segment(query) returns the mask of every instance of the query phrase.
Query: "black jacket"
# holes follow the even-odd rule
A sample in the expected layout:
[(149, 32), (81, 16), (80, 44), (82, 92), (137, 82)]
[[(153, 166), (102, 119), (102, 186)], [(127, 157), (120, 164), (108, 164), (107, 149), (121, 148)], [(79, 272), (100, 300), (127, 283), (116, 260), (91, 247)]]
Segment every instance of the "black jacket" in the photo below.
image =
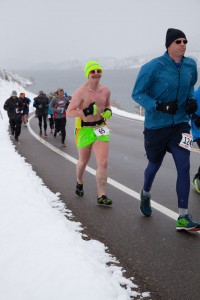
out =
[(35, 98), (34, 97), (34, 101), (33, 105), (36, 109), (36, 114), (37, 116), (48, 115), (48, 110), (49, 98), (48, 100), (47, 96), (39, 96)]
[(9, 119), (16, 119), (21, 118), (23, 110), (23, 102), (17, 97), (13, 98), (12, 96), (6, 100), (4, 104), (4, 110), (6, 110), (8, 115)]

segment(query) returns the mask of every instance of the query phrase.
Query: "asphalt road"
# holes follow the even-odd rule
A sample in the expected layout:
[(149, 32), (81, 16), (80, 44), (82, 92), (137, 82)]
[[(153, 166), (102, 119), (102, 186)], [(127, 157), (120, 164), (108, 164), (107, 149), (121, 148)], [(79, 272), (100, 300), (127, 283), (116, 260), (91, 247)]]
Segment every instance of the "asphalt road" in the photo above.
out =
[[(75, 193), (76, 176), (75, 171), (75, 163), (48, 148), (48, 143), (54, 146), (61, 152), (77, 159), (77, 152), (74, 142), (73, 130), (74, 120), (67, 120), (67, 148), (60, 148), (60, 137), (55, 138), (49, 133), (47, 138), (43, 137), (38, 140), (30, 133), (28, 128), (23, 127), (19, 143), (13, 142), (16, 146), (17, 151), (21, 154), (52, 191), (61, 193), (60, 197), (66, 204), (67, 208), (71, 210), (74, 216), (74, 220), (81, 222), (85, 233), (89, 238), (96, 239), (104, 243), (108, 248), (109, 252), (115, 256), (126, 271), (125, 276), (134, 277), (134, 281), (139, 287), (138, 291), (150, 291), (151, 299), (174, 300), (200, 300), (200, 277), (199, 273), (200, 267), (200, 233), (187, 233), (177, 232), (175, 228), (175, 219), (154, 208), (152, 218), (145, 218), (140, 214), (138, 196), (143, 183), (143, 173), (147, 163), (143, 145), (143, 122), (130, 120), (114, 115), (110, 121), (111, 137), (109, 159), (109, 176), (111, 180), (107, 187), (107, 193), (113, 201), (113, 207), (99, 207), (96, 202), (96, 187), (95, 176), (89, 172), (85, 172), (84, 185), (85, 195), (80, 199)], [(171, 156), (167, 153), (162, 166), (157, 175), (152, 191), (153, 200), (177, 214), (176, 179), (176, 170)], [(193, 187), (191, 187), (189, 208), (194, 218), (200, 220), (200, 195), (195, 192)], [(200, 153), (191, 153), (191, 180), (200, 163)], [(30, 121), (30, 127), (38, 135), (38, 121), (34, 116)], [(92, 157), (89, 166), (96, 170), (95, 158)], [(39, 141), (46, 141), (46, 145)], [(130, 191), (136, 191), (132, 195)]]

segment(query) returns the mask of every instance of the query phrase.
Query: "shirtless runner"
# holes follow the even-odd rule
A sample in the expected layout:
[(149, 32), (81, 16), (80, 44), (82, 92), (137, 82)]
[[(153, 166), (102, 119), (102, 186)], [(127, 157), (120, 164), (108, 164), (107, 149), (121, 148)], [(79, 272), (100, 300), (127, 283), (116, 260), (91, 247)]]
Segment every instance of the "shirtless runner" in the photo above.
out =
[(102, 68), (97, 61), (90, 61), (86, 63), (84, 70), (86, 77), (89, 80), (83, 85), (77, 89), (73, 95), (67, 111), (67, 117), (76, 117), (76, 125), (75, 136), (79, 157), (76, 168), (77, 181), (76, 190), (76, 194), (80, 196), (84, 196), (83, 183), (83, 175), (87, 164), (91, 156), (92, 148), (95, 155), (97, 165), (96, 178), (98, 196), (97, 197), (97, 203), (105, 205), (111, 205), (112, 201), (107, 197), (105, 191), (107, 180), (107, 170), (109, 146), (110, 133), (105, 121), (111, 117), (112, 113), (110, 103), (110, 91), (107, 87), (100, 84), (100, 81), (102, 73)]

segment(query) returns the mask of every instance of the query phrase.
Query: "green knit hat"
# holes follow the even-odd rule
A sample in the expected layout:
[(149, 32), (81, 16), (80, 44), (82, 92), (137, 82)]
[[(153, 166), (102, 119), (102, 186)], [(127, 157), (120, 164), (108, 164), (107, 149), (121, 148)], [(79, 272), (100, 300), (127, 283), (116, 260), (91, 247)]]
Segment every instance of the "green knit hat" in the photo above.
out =
[(97, 61), (88, 61), (85, 66), (84, 68), (84, 72), (87, 79), (89, 76), (90, 71), (95, 70), (99, 70), (99, 68), (102, 72), (102, 67), (100, 65)]

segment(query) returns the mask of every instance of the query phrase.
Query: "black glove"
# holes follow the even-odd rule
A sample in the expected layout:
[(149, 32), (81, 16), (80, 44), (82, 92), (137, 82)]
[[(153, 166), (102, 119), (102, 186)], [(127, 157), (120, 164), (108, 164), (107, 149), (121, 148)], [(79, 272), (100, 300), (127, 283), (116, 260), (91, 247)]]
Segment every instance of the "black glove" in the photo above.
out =
[(157, 104), (156, 110), (158, 111), (162, 111), (160, 112), (171, 114), (175, 114), (178, 109), (178, 105), (176, 101), (172, 101), (174, 102), (161, 103), (157, 103)]
[(93, 103), (91, 103), (88, 107), (83, 109), (83, 112), (85, 116), (92, 115), (96, 115), (97, 113), (97, 107), (94, 101)]
[(189, 115), (195, 113), (198, 107), (196, 101), (197, 100), (192, 99), (191, 100), (187, 100), (186, 107), (186, 111)]
[(193, 114), (192, 119), (194, 120), (194, 124), (198, 127), (200, 127), (200, 116), (199, 116), (195, 114)]

